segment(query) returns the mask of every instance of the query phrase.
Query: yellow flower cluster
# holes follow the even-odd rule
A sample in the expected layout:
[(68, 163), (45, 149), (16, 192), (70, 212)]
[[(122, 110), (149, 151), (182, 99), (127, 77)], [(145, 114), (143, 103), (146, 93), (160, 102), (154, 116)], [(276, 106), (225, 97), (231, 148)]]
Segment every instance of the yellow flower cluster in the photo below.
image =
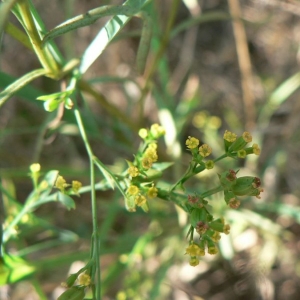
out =
[(127, 196), (125, 201), (129, 211), (135, 211), (135, 206), (140, 206), (144, 211), (148, 210), (147, 198), (155, 198), (158, 194), (158, 190), (152, 182), (152, 179), (147, 180), (151, 173), (146, 171), (152, 168), (153, 164), (158, 161), (157, 145), (156, 140), (161, 136), (165, 134), (165, 131), (163, 127), (157, 124), (153, 124), (149, 130), (143, 128), (139, 130), (139, 136), (145, 140), (145, 144), (141, 146), (140, 151), (135, 157), (134, 163), (127, 161), (128, 165), (127, 174), (128, 174), (127, 178), (129, 179), (128, 183), (129, 185), (126, 192)]
[(147, 199), (145, 195), (146, 195), (150, 198), (154, 198), (157, 197), (158, 191), (158, 189), (152, 183), (152, 185), (149, 189), (145, 188), (142, 190), (135, 185), (130, 185), (127, 190), (127, 193), (129, 197), (133, 197), (134, 201), (134, 203), (138, 206), (142, 206), (146, 204), (147, 203)]
[[(54, 187), (58, 189), (63, 193), (68, 193), (72, 192), (77, 195), (79, 195), (79, 190), (81, 189), (82, 185), (82, 183), (76, 180), (72, 181), (72, 184), (68, 184), (64, 178), (64, 177), (59, 175), (56, 180), (54, 186)], [(70, 188), (67, 192), (66, 189), (71, 186), (71, 190)]]
[(190, 259), (189, 264), (192, 266), (197, 266), (199, 264), (199, 260), (198, 256), (204, 256), (205, 254), (205, 250), (198, 245), (193, 242), (186, 248), (186, 254), (190, 255)]
[(245, 131), (241, 136), (237, 137), (237, 135), (227, 130), (226, 130), (223, 137), (225, 142), (225, 150), (230, 154), (228, 155), (233, 157), (236, 156), (240, 158), (246, 158), (247, 155), (252, 154), (259, 155), (260, 153), (260, 149), (257, 144), (253, 144), (252, 147), (245, 147), (248, 143), (252, 142), (252, 136), (249, 132)]
[[(202, 158), (201, 159), (206, 157), (210, 155), (212, 153), (212, 149), (208, 144), (204, 144), (199, 147), (198, 152), (193, 149), (197, 149), (200, 143), (199, 139), (189, 136), (185, 143), (188, 149), (190, 149), (192, 153), (195, 158), (200, 154)], [(210, 164), (209, 168), (213, 168), (212, 164)]]
[(161, 126), (159, 124), (155, 123), (150, 128), (150, 130), (148, 130), (145, 128), (141, 128), (138, 133), (141, 138), (144, 139), (148, 139), (146, 138), (153, 139), (157, 139), (164, 135), (165, 135), (165, 129)]
[(157, 123), (153, 124), (150, 128), (150, 133), (154, 139), (157, 139), (162, 136), (165, 135), (165, 129), (161, 126), (158, 124)]

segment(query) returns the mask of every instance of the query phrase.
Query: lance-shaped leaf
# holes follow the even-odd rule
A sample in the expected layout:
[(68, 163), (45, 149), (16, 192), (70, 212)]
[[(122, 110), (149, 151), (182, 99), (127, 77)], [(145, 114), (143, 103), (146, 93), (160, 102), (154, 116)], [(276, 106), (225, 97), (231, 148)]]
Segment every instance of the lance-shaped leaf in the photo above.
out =
[[(81, 74), (85, 73), (86, 71), (98, 57), (121, 29), (122, 29), (132, 16), (140, 12), (142, 8), (148, 1), (146, 0), (128, 0), (121, 6), (104, 6), (91, 10), (84, 14), (74, 17), (59, 25), (50, 31), (44, 36), (43, 43), (63, 34), (81, 27), (87, 26), (92, 24), (100, 18), (110, 16), (115, 16), (110, 20), (109, 20), (103, 28), (99, 32), (95, 38), (87, 48), (83, 55), (79, 70)], [(141, 15), (145, 23), (143, 29), (142, 36), (138, 53), (137, 65), (140, 72), (144, 69), (146, 57), (148, 53), (151, 35), (151, 31), (150, 18), (145, 16), (143, 13)]]
[(4, 104), (6, 100), (7, 100), (12, 96), (19, 90), (29, 83), (30, 82), (39, 77), (47, 74), (48, 71), (44, 69), (37, 69), (26, 74), (8, 86), (1, 92), (0, 93), (0, 107)]
[(5, 26), (6, 21), (9, 13), (12, 8), (17, 1), (18, 0), (9, 0), (2, 3), (0, 5), (0, 37), (1, 35)]
[(109, 5), (93, 9), (83, 14), (79, 15), (64, 22), (48, 32), (44, 37), (43, 42), (44, 43), (49, 40), (55, 38), (68, 32), (85, 26), (91, 25), (99, 19), (103, 17), (121, 15), (131, 16), (135, 14), (139, 11), (139, 7), (133, 7), (129, 6), (125, 4), (121, 6), (117, 6)]

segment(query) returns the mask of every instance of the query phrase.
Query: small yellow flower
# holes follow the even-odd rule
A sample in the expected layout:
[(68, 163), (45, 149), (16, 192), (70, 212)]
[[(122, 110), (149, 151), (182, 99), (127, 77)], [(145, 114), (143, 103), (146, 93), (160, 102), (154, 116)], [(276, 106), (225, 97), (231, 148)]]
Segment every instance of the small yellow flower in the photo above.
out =
[(215, 231), (212, 237), (211, 238), (214, 242), (218, 242), (221, 238), (221, 236), (219, 232)]
[(196, 257), (191, 257), (189, 262), (190, 266), (194, 266), (194, 267), (198, 265), (199, 265), (199, 259)]
[(62, 176), (58, 176), (55, 183), (55, 187), (61, 190), (61, 192), (63, 192), (65, 188), (69, 186), (69, 184), (67, 184), (65, 179)]
[(139, 193), (139, 188), (137, 186), (133, 185), (132, 185), (127, 189), (127, 193), (130, 195), (135, 195)]
[(130, 176), (133, 177), (137, 177), (139, 175), (139, 171), (137, 167), (133, 166), (130, 166), (127, 171)]
[(146, 156), (146, 158), (145, 156), (142, 160), (142, 167), (147, 170), (150, 169), (153, 163), (153, 162), (151, 158)]
[(248, 132), (244, 132), (242, 135), (242, 136), (244, 140), (244, 141), (248, 143), (252, 141), (252, 135)]
[(247, 154), (246, 150), (242, 149), (240, 150), (238, 150), (237, 155), (239, 158), (244, 158), (248, 155)]
[(157, 148), (157, 144), (153, 142), (154, 143), (150, 143), (148, 146), (148, 148), (150, 148), (156, 150)]
[(33, 173), (38, 173), (39, 172), (41, 168), (40, 164), (36, 163), (35, 163), (31, 165), (30, 166), (30, 171)]
[(87, 273), (83, 273), (79, 275), (78, 280), (79, 285), (88, 286), (91, 284), (91, 279), (90, 275), (86, 274)]
[(206, 157), (210, 155), (212, 151), (212, 149), (209, 145), (205, 144), (203, 144), (199, 149), (199, 153), (202, 157)]
[(205, 164), (206, 169), (210, 170), (208, 169), (213, 169), (214, 167), (214, 161), (213, 160), (209, 160), (206, 162), (205, 163)]
[(229, 224), (225, 224), (223, 230), (226, 235), (228, 235), (230, 232), (230, 225)]
[(197, 138), (189, 136), (187, 140), (186, 139), (186, 144), (187, 148), (192, 149), (197, 148), (200, 142)]
[(218, 252), (218, 248), (215, 246), (210, 246), (212, 247), (208, 247), (208, 253), (212, 255), (219, 253)]
[(141, 128), (138, 133), (141, 138), (144, 139), (147, 137), (148, 133), (147, 129), (143, 128)]
[(186, 254), (190, 255), (191, 256), (204, 256), (205, 254), (204, 249), (201, 248), (196, 244), (193, 243), (189, 245), (186, 249)]
[(137, 206), (141, 206), (146, 203), (147, 200), (145, 196), (141, 195), (139, 195), (135, 197), (135, 203)]
[(150, 148), (148, 147), (145, 152), (144, 157), (147, 157), (151, 159), (153, 161), (151, 162), (156, 162), (158, 160), (158, 156), (156, 150), (152, 148)]
[(157, 123), (153, 124), (150, 128), (150, 131), (153, 137), (154, 138), (156, 139), (164, 135), (165, 133), (165, 129), (161, 126), (158, 124)]
[(226, 140), (228, 142), (234, 142), (236, 140), (237, 136), (237, 135), (227, 130), (226, 130), (223, 137), (225, 141)]
[(72, 181), (72, 189), (75, 194), (78, 194), (79, 191), (82, 186), (82, 183), (78, 181)]
[(153, 187), (150, 187), (147, 193), (147, 194), (149, 198), (153, 198), (157, 197), (158, 189), (156, 187), (152, 186)]
[(260, 155), (261, 150), (260, 149), (258, 145), (259, 144), (253, 144), (252, 149), (253, 147), (253, 153), (256, 155)]

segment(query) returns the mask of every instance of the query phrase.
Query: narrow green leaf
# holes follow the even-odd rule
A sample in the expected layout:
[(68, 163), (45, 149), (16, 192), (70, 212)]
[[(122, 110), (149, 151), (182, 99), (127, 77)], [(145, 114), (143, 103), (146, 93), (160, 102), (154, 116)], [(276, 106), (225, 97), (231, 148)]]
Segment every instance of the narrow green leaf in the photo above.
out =
[(112, 189), (114, 189), (114, 180), (112, 174), (104, 164), (103, 164), (98, 158), (95, 162), (97, 166), (109, 184)]
[(17, 27), (13, 24), (10, 22), (9, 21), (7, 25), (5, 28), (5, 32), (18, 41), (22, 44), (27, 48), (31, 50), (33, 50), (33, 48), (27, 35)]
[(18, 0), (8, 0), (3, 3), (0, 3), (0, 37), (2, 34), (3, 30), (5, 26), (5, 23), (7, 19), (9, 13), (12, 8), (17, 1)]
[(137, 57), (137, 64), (138, 72), (143, 75), (145, 68), (148, 54), (150, 46), (152, 34), (152, 20), (150, 16), (149, 16), (145, 13), (146, 14), (142, 14), (143, 22), (142, 34), (141, 37), (138, 50)]
[[(90, 25), (100, 18), (107, 16), (114, 16), (111, 20), (107, 22), (105, 26), (100, 30), (98, 34), (86, 50), (83, 55), (80, 67), (80, 73), (84, 74), (87, 70), (103, 51), (116, 35), (125, 25), (129, 21), (130, 17), (138, 13), (147, 1), (148, 0), (128, 0), (121, 6), (104, 6), (91, 10), (84, 14), (74, 17), (59, 25), (47, 33), (44, 37), (43, 43), (58, 36), (78, 28)], [(142, 48), (139, 52), (139, 69), (143, 70), (143, 64), (146, 60), (147, 50), (151, 33), (149, 35), (149, 30), (151, 29), (150, 22), (147, 18), (146, 23), (148, 24), (144, 25), (145, 31), (143, 34), (148, 33), (141, 42)]]
[(161, 162), (159, 163), (154, 163), (152, 167), (154, 169), (158, 171), (162, 171), (170, 167), (175, 163), (173, 162)]
[(50, 94), (41, 96), (38, 97), (37, 100), (48, 101), (46, 100), (55, 99), (60, 99), (65, 98), (71, 95), (74, 91), (74, 89), (69, 90)]
[(102, 173), (105, 178), (109, 183), (113, 190), (114, 188), (114, 184), (116, 185), (121, 193), (124, 197), (126, 199), (127, 197), (123, 189), (118, 180), (114, 175), (100, 160), (96, 158), (94, 161), (97, 166)]
[(90, 10), (84, 14), (79, 15), (64, 22), (48, 32), (44, 37), (43, 42), (44, 43), (49, 40), (57, 37), (70, 31), (86, 26), (91, 25), (99, 19), (103, 17), (115, 15), (134, 15), (139, 11), (139, 7), (134, 8), (125, 4), (121, 6), (114, 6), (112, 5), (104, 6)]
[(263, 123), (268, 124), (269, 119), (282, 103), (288, 99), (300, 86), (300, 71), (287, 79), (276, 88), (270, 96), (267, 103), (265, 104), (263, 108), (260, 112), (258, 123)]
[(283, 102), (300, 87), (300, 71), (289, 78), (279, 85), (271, 95), (269, 102), (273, 105), (277, 107)]
[(11, 97), (19, 90), (27, 84), (37, 78), (47, 74), (47, 71), (44, 69), (37, 69), (26, 74), (20, 78), (18, 79), (3, 90), (0, 94), (0, 107)]
[(113, 18), (100, 30), (98, 34), (83, 54), (81, 64), (79, 70), (81, 74), (84, 74), (87, 70), (100, 55), (107, 46), (115, 36), (124, 26), (129, 19), (128, 17), (119, 15)]
[[(40, 96), (44, 94), (44, 92), (28, 84), (29, 85), (27, 85), (23, 87), (14, 94), (27, 100), (33, 101), (36, 103), (35, 99)], [(12, 83), (18, 79), (10, 75), (0, 71), (0, 88), (5, 88)]]

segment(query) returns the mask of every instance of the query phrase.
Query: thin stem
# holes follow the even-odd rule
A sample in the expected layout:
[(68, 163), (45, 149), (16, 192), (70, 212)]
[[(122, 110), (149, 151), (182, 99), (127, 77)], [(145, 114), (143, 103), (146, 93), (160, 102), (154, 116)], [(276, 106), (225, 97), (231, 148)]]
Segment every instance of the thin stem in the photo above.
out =
[(80, 133), (84, 143), (90, 159), (91, 160), (93, 161), (94, 154), (93, 153), (88, 140), (84, 127), (80, 113), (77, 107), (74, 109), (74, 113)]
[(219, 186), (217, 187), (212, 189), (205, 192), (201, 194), (200, 195), (201, 198), (209, 197), (210, 196), (224, 190), (225, 189), (221, 186)]
[(214, 162), (215, 163), (229, 156), (225, 153), (226, 154), (224, 154), (217, 158), (213, 160)]
[(60, 68), (58, 64), (46, 46), (43, 49), (41, 38), (38, 31), (31, 13), (29, 4), (27, 0), (22, 0), (18, 2), (17, 6), (19, 9), (20, 15), (22, 16), (22, 20), (26, 31), (30, 39), (33, 48), (41, 63), (44, 68), (50, 72), (49, 76), (54, 78), (58, 78)]
[(90, 175), (91, 187), (93, 187), (91, 190), (92, 213), (93, 225), (93, 247), (92, 258), (94, 262), (96, 265), (96, 299), (99, 300), (101, 299), (101, 282), (100, 261), (100, 248), (98, 227), (97, 212), (96, 194), (95, 191), (95, 177), (94, 164), (93, 157), (90, 157)]
[[(75, 117), (79, 128), (80, 133), (86, 148), (89, 157), (90, 165), (90, 177), (91, 193), (92, 215), (93, 224), (92, 243), (91, 258), (95, 264), (94, 268), (95, 272), (93, 272), (92, 276), (95, 281), (95, 286), (96, 300), (101, 300), (101, 280), (100, 257), (100, 248), (98, 227), (97, 210), (96, 196), (95, 185), (95, 179), (94, 160), (96, 159), (93, 153), (88, 140), (84, 127), (80, 113), (77, 107), (74, 110)], [(96, 272), (96, 277), (95, 275)]]

